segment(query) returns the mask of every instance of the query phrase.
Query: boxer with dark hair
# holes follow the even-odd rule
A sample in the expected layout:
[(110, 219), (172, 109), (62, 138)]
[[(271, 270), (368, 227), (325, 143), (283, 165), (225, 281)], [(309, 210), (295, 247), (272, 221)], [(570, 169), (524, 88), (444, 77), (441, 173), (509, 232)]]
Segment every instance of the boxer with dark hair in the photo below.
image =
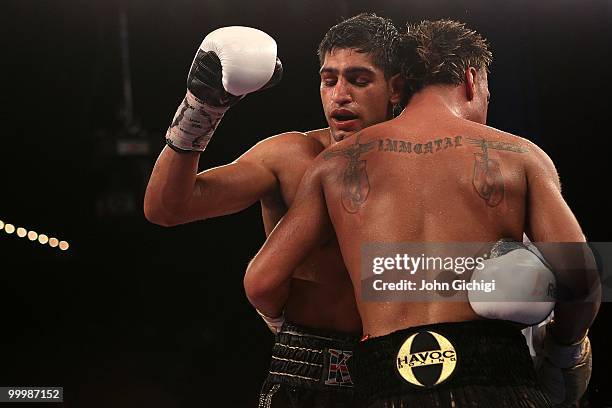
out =
[[(265, 314), (276, 315), (283, 309), (291, 289), (290, 274), (312, 249), (336, 236), (354, 288), (365, 336), (355, 350), (357, 401), (367, 407), (415, 406), (422, 407), (548, 407), (552, 402), (569, 405), (575, 403), (585, 389), (590, 371), (590, 347), (586, 335), (599, 307), (598, 293), (589, 262), (593, 261), (587, 251), (557, 251), (542, 247), (549, 264), (520, 242), (524, 231), (535, 242), (585, 242), (580, 226), (561, 195), (557, 172), (550, 158), (534, 144), (522, 138), (485, 126), (489, 97), (487, 71), (492, 58), (484, 37), (455, 21), (425, 21), (408, 27), (401, 51), (410, 102), (399, 117), (364, 130), (332, 146), (319, 155), (302, 180), (294, 203), (250, 264), (245, 277), (245, 289), (251, 303)], [(409, 243), (496, 242), (479, 274), (502, 277), (525, 269), (547, 278), (554, 270), (558, 286), (568, 288), (574, 301), (591, 295), (588, 302), (556, 303), (555, 322), (547, 326), (544, 369), (540, 369), (541, 390), (526, 344), (515, 322), (530, 323), (545, 319), (549, 311), (514, 310), (514, 302), (472, 302), (467, 293), (459, 291), (462, 301), (365, 301), (363, 295), (367, 281), (362, 277), (363, 247), (371, 243)], [(505, 292), (506, 300), (518, 298), (519, 293)]]
[[(368, 126), (390, 119), (394, 108), (402, 99), (403, 81), (399, 79), (400, 66), (395, 51), (401, 37), (391, 21), (372, 14), (359, 14), (340, 23), (329, 30), (319, 48), (322, 105), (329, 127), (306, 132), (288, 132), (262, 140), (232, 163), (197, 173), (199, 159), (219, 122), (230, 106), (238, 102), (244, 94), (270, 86), (280, 78), (281, 65), (276, 56), (276, 43), (264, 32), (244, 27), (228, 27), (217, 30), (207, 36), (196, 56), (189, 74), (187, 94), (166, 135), (167, 144), (157, 160), (146, 191), (144, 209), (148, 220), (159, 225), (171, 226), (238, 212), (260, 201), (265, 231), (268, 235), (294, 202), (298, 185), (306, 169), (323, 149)], [(351, 405), (354, 376), (350, 373), (352, 349), (362, 330), (350, 281), (340, 255), (336, 241), (333, 237), (312, 252), (292, 271), (292, 294), (281, 309), (272, 314), (260, 313), (273, 332), (277, 333), (269, 375), (262, 389), (260, 406), (341, 407)]]

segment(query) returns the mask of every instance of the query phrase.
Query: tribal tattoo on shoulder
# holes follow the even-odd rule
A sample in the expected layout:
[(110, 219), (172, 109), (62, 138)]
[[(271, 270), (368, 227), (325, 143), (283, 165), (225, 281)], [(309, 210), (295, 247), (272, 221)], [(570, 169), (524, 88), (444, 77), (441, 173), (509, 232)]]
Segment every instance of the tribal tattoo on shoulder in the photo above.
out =
[(370, 190), (370, 186), (366, 169), (366, 159), (361, 159), (361, 155), (366, 153), (375, 148), (376, 141), (371, 141), (367, 143), (360, 143), (359, 139), (361, 135), (357, 135), (355, 143), (347, 148), (339, 150), (332, 150), (324, 153), (324, 159), (327, 160), (339, 156), (348, 158), (349, 162), (344, 172), (343, 180), (342, 199), (342, 204), (346, 211), (350, 213), (356, 213), (367, 198)]
[(490, 207), (494, 207), (500, 204), (504, 197), (504, 180), (499, 160), (493, 159), (489, 157), (489, 149), (501, 150), (519, 153), (524, 153), (529, 150), (519, 145), (503, 142), (480, 139), (469, 138), (467, 143), (481, 147), (481, 153), (474, 153), (475, 159), (472, 184), (478, 194), (486, 203)]

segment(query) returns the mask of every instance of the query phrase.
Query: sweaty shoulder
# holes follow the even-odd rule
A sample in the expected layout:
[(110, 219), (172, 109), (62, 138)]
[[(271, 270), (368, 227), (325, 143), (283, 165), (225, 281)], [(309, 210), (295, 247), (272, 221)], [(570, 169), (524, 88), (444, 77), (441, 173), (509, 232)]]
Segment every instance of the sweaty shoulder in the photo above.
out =
[(530, 152), (528, 159), (526, 162), (526, 168), (528, 176), (531, 180), (541, 178), (555, 185), (557, 189), (561, 189), (558, 173), (552, 159), (538, 146), (532, 142), (525, 140)]
[(280, 164), (284, 164), (292, 160), (312, 160), (325, 148), (318, 137), (313, 137), (312, 133), (318, 131), (305, 132), (292, 131), (272, 136), (267, 138), (259, 142), (240, 157), (236, 161), (249, 162), (256, 162), (267, 167), (276, 167)]
[(529, 178), (539, 177), (543, 177), (559, 186), (559, 180), (555, 166), (550, 158), (541, 148), (531, 141), (525, 138), (506, 132), (484, 125), (470, 122), (470, 126), (472, 126), (476, 132), (482, 132), (480, 136), (489, 142), (494, 143), (499, 143), (501, 148), (510, 149), (520, 149), (524, 154), (520, 155), (523, 162), (526, 173)]
[(458, 133), (463, 133), (463, 136), (469, 139), (481, 139), (490, 140), (496, 142), (508, 143), (512, 146), (526, 150), (532, 150), (530, 146), (536, 146), (527, 139), (489, 126), (466, 120), (465, 120), (463, 124), (464, 129)]

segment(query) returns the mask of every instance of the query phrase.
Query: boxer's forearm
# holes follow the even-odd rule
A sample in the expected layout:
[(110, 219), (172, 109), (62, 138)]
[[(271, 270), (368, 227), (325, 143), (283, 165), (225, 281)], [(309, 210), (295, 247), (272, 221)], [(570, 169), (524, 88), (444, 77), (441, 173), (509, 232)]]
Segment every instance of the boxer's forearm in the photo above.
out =
[(178, 153), (166, 146), (162, 151), (154, 167), (145, 193), (144, 204), (144, 212), (147, 219), (153, 223), (165, 226), (175, 225), (184, 222), (180, 216), (182, 210), (187, 204), (193, 195), (195, 186), (197, 169), (200, 153), (194, 152)]
[(290, 291), (290, 279), (281, 284), (273, 291), (261, 292), (257, 292), (257, 290), (251, 287), (250, 289), (245, 283), (245, 290), (250, 303), (257, 310), (263, 315), (269, 318), (276, 318), (282, 315), (286, 303), (289, 297)]
[(585, 302), (563, 302), (557, 303), (554, 312), (554, 328), (552, 333), (554, 337), (559, 343), (566, 344), (576, 343), (586, 336), (588, 330), (596, 317), (599, 307), (599, 294), (595, 294), (596, 300)]
[(293, 204), (287, 213), (275, 227), (258, 253), (249, 264), (244, 279), (244, 285), (246, 294), (253, 306), (268, 317), (276, 317), (280, 315), (289, 297), (291, 279), (295, 270), (307, 257), (313, 250), (328, 240), (332, 231), (331, 222), (328, 217), (316, 162), (307, 171), (301, 182)]
[(555, 308), (555, 322), (553, 332), (554, 337), (561, 343), (570, 344), (580, 340), (584, 337), (595, 318), (598, 311), (601, 299), (601, 288), (598, 268), (592, 252), (586, 242), (582, 243), (578, 242), (552, 245), (553, 250), (548, 251), (552, 264), (557, 266), (556, 272), (558, 292), (558, 301)]
[(280, 316), (289, 297), (291, 277), (293, 273), (292, 262), (296, 262), (291, 257), (283, 256), (276, 256), (273, 250), (275, 237), (271, 235), (272, 241), (272, 245), (267, 241), (259, 252), (249, 264), (246, 271), (243, 282), (246, 295), (252, 305), (256, 309), (262, 314), (268, 317), (273, 318)]

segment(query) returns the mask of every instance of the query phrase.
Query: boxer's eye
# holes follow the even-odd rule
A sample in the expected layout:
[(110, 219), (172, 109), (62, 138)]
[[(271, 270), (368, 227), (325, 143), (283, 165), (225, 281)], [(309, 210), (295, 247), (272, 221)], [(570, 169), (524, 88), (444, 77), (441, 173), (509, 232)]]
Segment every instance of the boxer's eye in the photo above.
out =
[(360, 76), (351, 79), (350, 82), (357, 86), (362, 87), (366, 86), (371, 82), (369, 78), (364, 76)]
[(322, 80), (321, 81), (324, 86), (329, 87), (333, 86), (336, 84), (337, 80), (334, 78), (322, 78)]

